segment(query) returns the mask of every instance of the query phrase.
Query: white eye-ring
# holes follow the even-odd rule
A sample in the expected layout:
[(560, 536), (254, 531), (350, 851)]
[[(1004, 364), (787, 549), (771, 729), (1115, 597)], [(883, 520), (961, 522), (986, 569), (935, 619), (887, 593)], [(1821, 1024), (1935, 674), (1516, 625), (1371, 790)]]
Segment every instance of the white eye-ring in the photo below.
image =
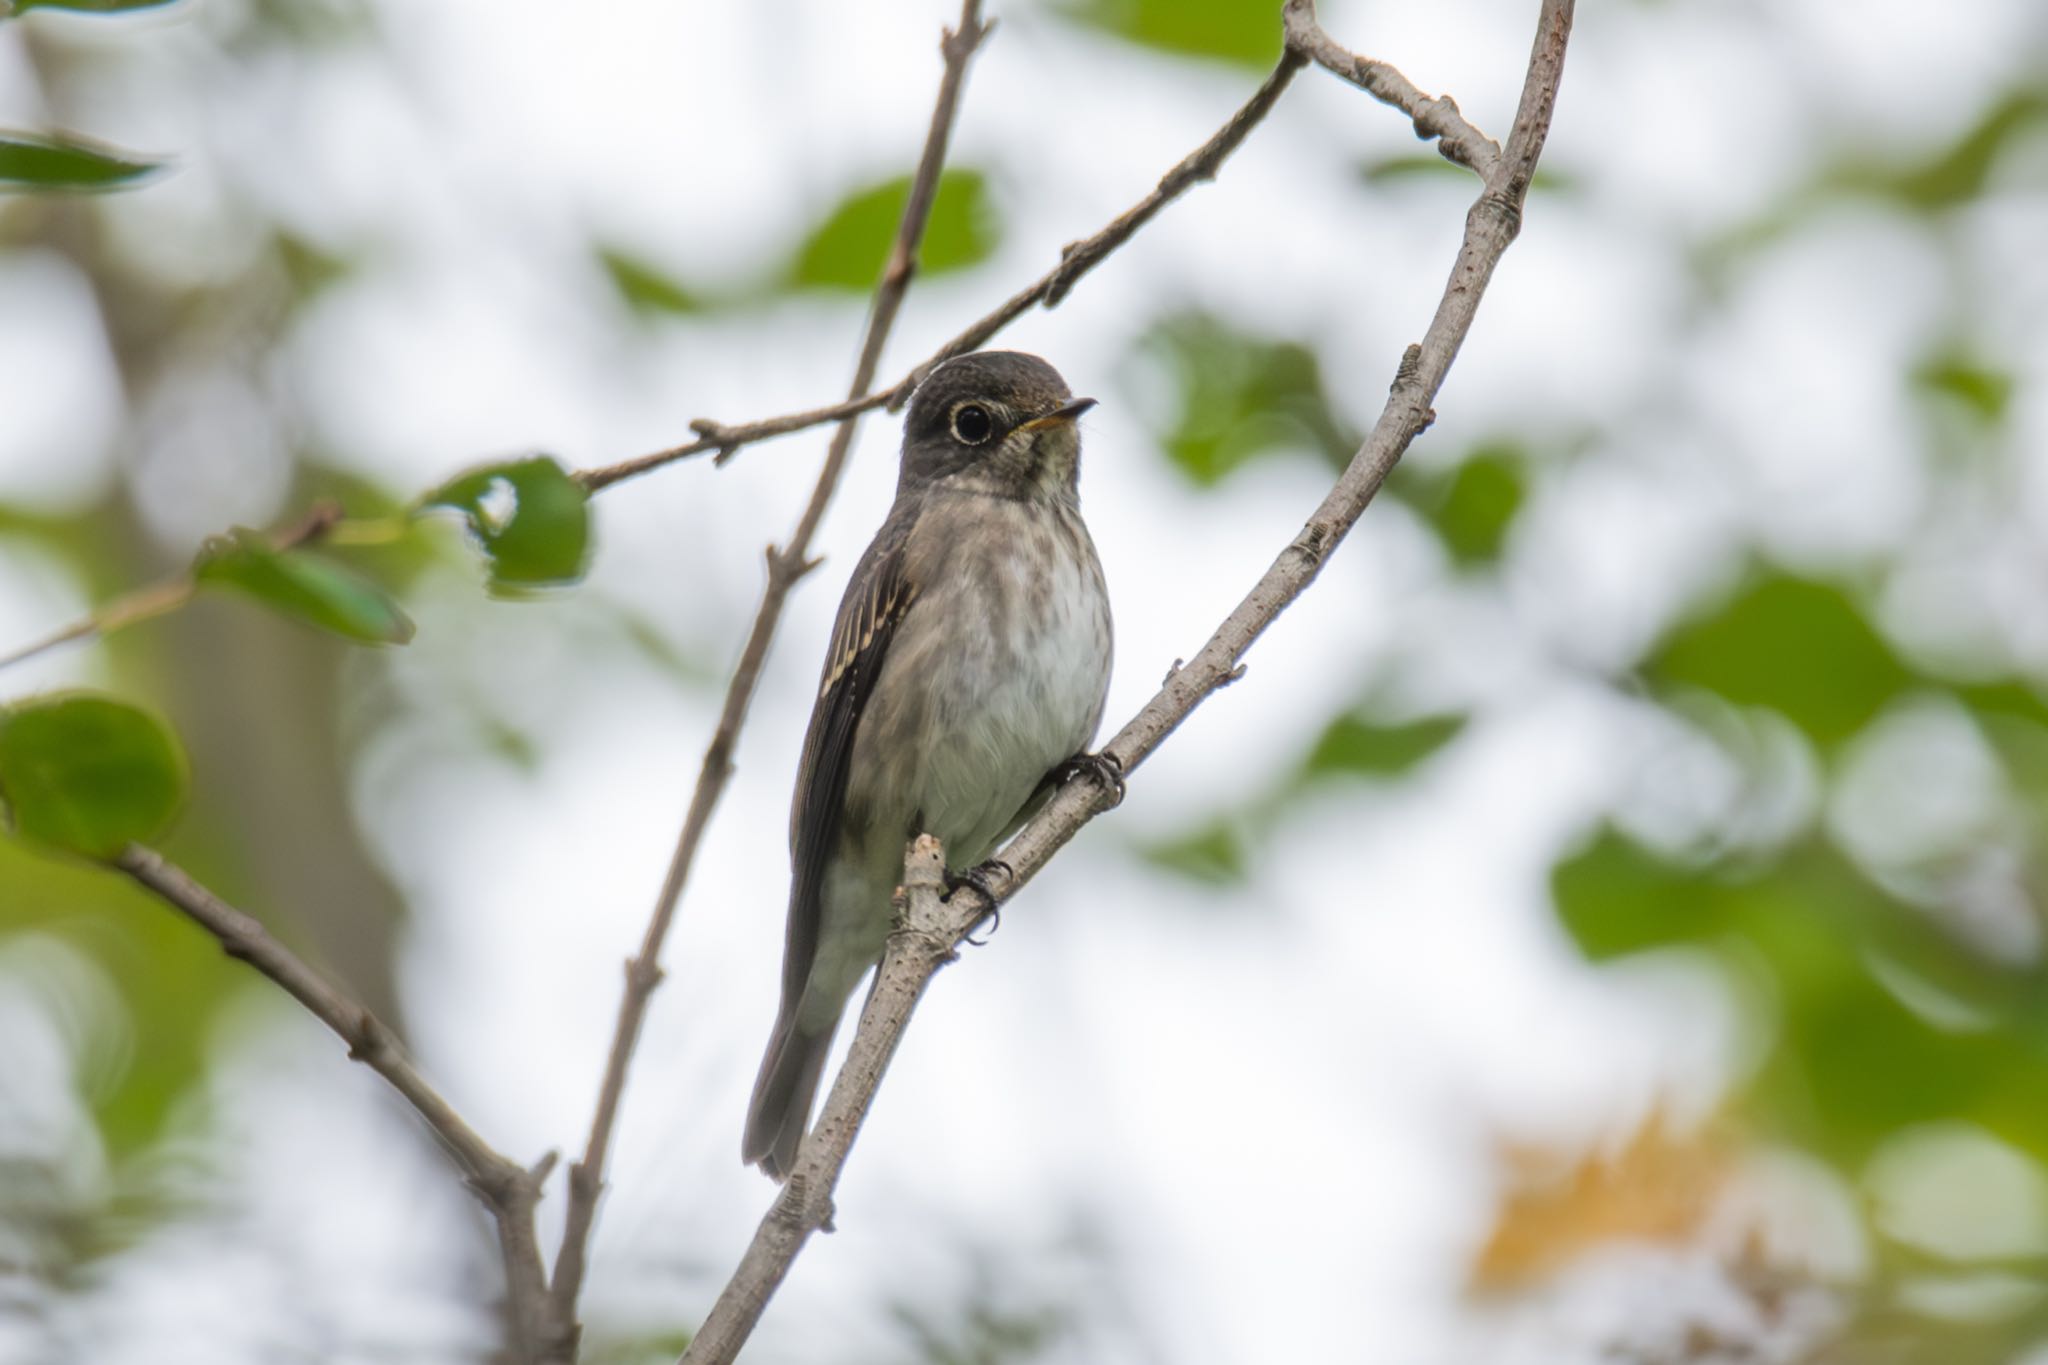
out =
[(987, 441), (994, 434), (995, 422), (988, 409), (980, 403), (964, 402), (953, 408), (951, 416), (951, 428), (953, 436), (963, 444), (978, 445)]

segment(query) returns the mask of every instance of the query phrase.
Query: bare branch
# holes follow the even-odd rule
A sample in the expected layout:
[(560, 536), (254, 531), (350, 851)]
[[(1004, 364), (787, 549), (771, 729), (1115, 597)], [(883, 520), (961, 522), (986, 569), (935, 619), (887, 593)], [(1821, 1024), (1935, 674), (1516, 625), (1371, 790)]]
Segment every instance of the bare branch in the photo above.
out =
[(509, 1308), (524, 1359), (531, 1359), (542, 1336), (547, 1303), (545, 1273), (535, 1237), (533, 1213), (552, 1155), (531, 1171), (494, 1150), (422, 1076), (387, 1026), (270, 936), (256, 919), (232, 907), (152, 848), (131, 844), (114, 861), (114, 866), (213, 934), (227, 954), (247, 963), (293, 997), (348, 1045), (349, 1056), (379, 1074), (427, 1124), (496, 1222), (504, 1261)]
[[(1446, 288), (1422, 341), (1404, 353), (1381, 416), (1345, 471), (1297, 535), (1193, 658), (1169, 674), (1158, 692), (1102, 750), (1130, 773), (1212, 693), (1236, 680), (1242, 657), (1258, 637), (1312, 582), (1335, 547), (1354, 525), (1410, 443), (1435, 419), (1432, 404), (1468, 331), (1494, 268), (1520, 229), (1522, 205), (1551, 122), (1575, 0), (1544, 0), (1538, 32), (1510, 141), (1467, 216), (1466, 230)], [(993, 879), (1004, 902), (1089, 820), (1113, 803), (1110, 795), (1087, 779), (1066, 782), (1000, 854), (1013, 875)], [(954, 898), (985, 899), (970, 887)]]
[(763, 1219), (741, 1263), (681, 1359), (682, 1365), (720, 1365), (732, 1361), (751, 1333), (769, 1301), (812, 1231), (832, 1228), (834, 1190), (851, 1147), (918, 1000), (936, 971), (953, 959), (955, 946), (980, 916), (973, 908), (947, 902), (943, 852), (937, 840), (924, 834), (909, 846), (896, 927), (890, 936), (858, 1023), (852, 1050), (837, 1077), (780, 1196)]
[[(1434, 420), (1430, 406), (1469, 328), (1494, 267), (1519, 230), (1522, 203), (1549, 127), (1573, 14), (1573, 0), (1545, 0), (1513, 133), (1472, 210), (1449, 282), (1423, 340), (1404, 353), (1382, 415), (1347, 469), (1302, 529), (1193, 659), (1169, 672), (1158, 693), (1102, 750), (1126, 771), (1134, 770), (1203, 700), (1241, 675), (1241, 658), (1263, 631), (1307, 588), (1414, 438)], [(833, 1190), (854, 1136), (924, 985), (968, 932), (1033, 876), (1087, 822), (1116, 802), (1117, 795), (1092, 776), (1066, 782), (1000, 854), (1011, 875), (996, 874), (998, 897), (993, 901), (966, 885), (939, 902), (931, 882), (942, 875), (937, 844), (919, 838), (906, 867), (906, 910), (879, 967), (845, 1064), (812, 1132), (799, 1150), (796, 1168), (682, 1361), (684, 1365), (721, 1365), (733, 1358), (812, 1230), (831, 1227)]]
[(592, 493), (682, 458), (715, 451), (721, 462), (747, 443), (857, 414), (878, 406), (901, 407), (927, 372), (946, 359), (978, 349), (1003, 328), (1036, 305), (1057, 306), (1074, 284), (1189, 188), (1214, 177), (1223, 162), (1266, 115), (1307, 57), (1289, 48), (1262, 86), (1214, 135), (1165, 174), (1151, 193), (1092, 236), (1065, 246), (1059, 264), (957, 335), (890, 387), (835, 405), (742, 425), (726, 426), (705, 420), (693, 423), (701, 439), (609, 466), (579, 471), (575, 477)]
[[(980, 0), (963, 0), (958, 29), (946, 33), (941, 44), (944, 70), (912, 188), (876, 293), (844, 410), (810, 498), (785, 547), (769, 552), (768, 579), (757, 614), (728, 688), (718, 724), (705, 751), (691, 802), (639, 952), (627, 965), (626, 985), (584, 1156), (571, 1167), (567, 1220), (552, 1287), (554, 1309), (563, 1322), (573, 1321), (610, 1138), (650, 996), (660, 980), (659, 955), (704, 831), (733, 771), (732, 755), (789, 591), (811, 566), (806, 553), (843, 472), (861, 412), (878, 401), (867, 397), (884, 346), (916, 268), (918, 253), (936, 193), (968, 63), (991, 26), (980, 19)], [(573, 1359), (573, 1333), (563, 1360)]]
[(1368, 92), (1377, 99), (1410, 115), (1418, 137), (1437, 140), (1443, 156), (1476, 171), (1483, 180), (1491, 180), (1501, 152), (1496, 144), (1465, 119), (1450, 96), (1429, 98), (1391, 64), (1350, 52), (1333, 41), (1317, 21), (1314, 0), (1287, 0), (1283, 11), (1286, 47)]

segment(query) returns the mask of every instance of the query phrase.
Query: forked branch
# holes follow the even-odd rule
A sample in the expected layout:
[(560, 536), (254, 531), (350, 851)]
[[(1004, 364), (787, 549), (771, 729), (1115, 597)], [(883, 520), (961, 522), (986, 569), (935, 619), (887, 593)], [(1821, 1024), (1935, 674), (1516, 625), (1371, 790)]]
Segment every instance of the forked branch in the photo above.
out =
[[(1522, 205), (1550, 126), (1573, 16), (1573, 0), (1545, 0), (1513, 130), (1467, 217), (1465, 233), (1442, 297), (1421, 342), (1403, 353), (1380, 419), (1307, 523), (1190, 662), (1172, 672), (1158, 693), (1103, 748), (1128, 773), (1135, 769), (1209, 696), (1238, 677), (1241, 659), (1264, 630), (1308, 587), (1410, 444), (1434, 420), (1431, 405), (1472, 323), (1494, 268), (1519, 231)], [(929, 978), (972, 928), (1034, 876), (1081, 827), (1116, 801), (1091, 775), (1066, 782), (1000, 854), (1011, 875), (997, 874), (994, 901), (966, 885), (941, 902), (933, 886), (939, 850), (928, 837), (916, 841), (906, 868), (906, 903), (831, 1096), (801, 1148), (789, 1183), (761, 1223), (744, 1257), (682, 1361), (682, 1365), (723, 1365), (732, 1360), (813, 1229), (829, 1225), (836, 1182), (876, 1087)]]

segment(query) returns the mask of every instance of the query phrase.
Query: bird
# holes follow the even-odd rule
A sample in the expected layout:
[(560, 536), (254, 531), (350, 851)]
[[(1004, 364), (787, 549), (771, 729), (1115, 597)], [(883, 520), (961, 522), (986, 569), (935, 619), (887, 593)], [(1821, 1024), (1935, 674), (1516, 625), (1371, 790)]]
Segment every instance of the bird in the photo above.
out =
[(985, 860), (1071, 773), (1084, 768), (1122, 792), (1114, 760), (1086, 752), (1103, 714), (1113, 659), (1112, 617), (1104, 575), (1079, 505), (1080, 418), (1096, 400), (1076, 397), (1050, 363), (1020, 351), (983, 351), (952, 358), (928, 372), (907, 406), (895, 502), (852, 573), (833, 628), (791, 802), (791, 867), (780, 1007), (754, 1090), (743, 1136), (742, 1157), (780, 1183), (792, 1171), (825, 1061), (852, 989), (880, 957), (893, 923), (892, 893), (901, 880), (907, 840), (929, 832), (945, 847), (949, 881), (987, 888)]

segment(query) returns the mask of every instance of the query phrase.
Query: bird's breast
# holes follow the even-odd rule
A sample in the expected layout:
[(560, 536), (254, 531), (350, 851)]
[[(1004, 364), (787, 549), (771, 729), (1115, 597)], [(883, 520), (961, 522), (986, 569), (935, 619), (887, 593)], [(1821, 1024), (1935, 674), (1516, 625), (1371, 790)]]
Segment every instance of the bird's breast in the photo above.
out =
[(949, 862), (959, 867), (982, 859), (1009, 828), (1048, 770), (1087, 746), (1099, 722), (1110, 674), (1112, 634), (1106, 589), (1092, 543), (1076, 512), (1064, 505), (979, 499), (959, 509), (942, 567), (926, 582), (892, 649), (876, 693), (905, 699), (902, 713), (883, 722), (897, 737), (873, 736), (903, 761), (873, 776), (898, 787), (893, 802), (946, 844)]

